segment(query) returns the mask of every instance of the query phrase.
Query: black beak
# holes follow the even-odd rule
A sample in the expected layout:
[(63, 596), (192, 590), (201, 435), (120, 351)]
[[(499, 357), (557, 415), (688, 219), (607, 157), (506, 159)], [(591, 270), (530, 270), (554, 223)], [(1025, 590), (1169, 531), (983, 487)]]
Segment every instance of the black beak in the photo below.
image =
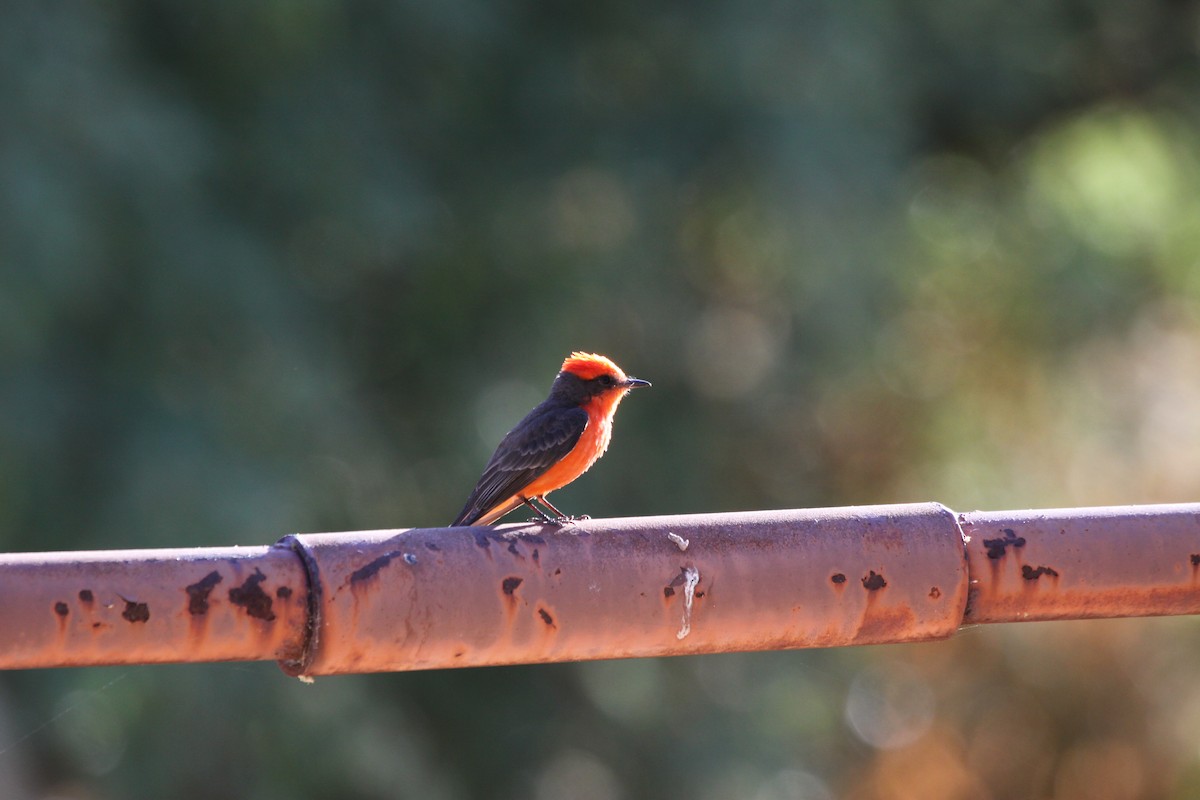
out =
[(650, 387), (652, 384), (648, 381), (636, 378), (630, 377), (621, 385), (627, 388)]

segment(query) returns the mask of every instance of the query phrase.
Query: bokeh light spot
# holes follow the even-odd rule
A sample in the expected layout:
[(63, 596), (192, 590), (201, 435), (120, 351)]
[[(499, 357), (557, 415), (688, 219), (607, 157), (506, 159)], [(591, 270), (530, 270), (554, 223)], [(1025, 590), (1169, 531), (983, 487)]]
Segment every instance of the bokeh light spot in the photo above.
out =
[(913, 743), (927, 732), (933, 720), (934, 710), (933, 694), (929, 684), (911, 670), (898, 663), (863, 670), (854, 680), (847, 695), (845, 710), (846, 719), (854, 733), (864, 742), (879, 749), (894, 749)]

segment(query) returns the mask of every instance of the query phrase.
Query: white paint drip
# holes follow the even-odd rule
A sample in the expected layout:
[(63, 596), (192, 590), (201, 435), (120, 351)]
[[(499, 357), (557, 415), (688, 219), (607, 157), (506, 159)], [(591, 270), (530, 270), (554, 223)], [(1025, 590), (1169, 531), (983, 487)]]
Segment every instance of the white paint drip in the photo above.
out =
[(690, 566), (683, 569), (684, 579), (684, 605), (682, 625), (677, 634), (677, 639), (681, 640), (689, 634), (691, 629), (691, 616), (695, 590), (700, 580), (700, 574), (696, 568)]
[(678, 546), (681, 551), (686, 551), (690, 544), (689, 540), (685, 539), (681, 536), (672, 532), (667, 533), (668, 538)]

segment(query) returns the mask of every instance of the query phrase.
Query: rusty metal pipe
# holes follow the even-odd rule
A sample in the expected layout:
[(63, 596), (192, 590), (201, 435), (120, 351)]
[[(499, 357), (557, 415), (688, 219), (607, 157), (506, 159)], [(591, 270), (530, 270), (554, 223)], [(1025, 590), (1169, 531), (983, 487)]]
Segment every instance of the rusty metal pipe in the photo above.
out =
[(309, 593), (304, 565), (290, 550), (274, 547), (225, 548), (43, 553), (0, 556), (0, 668), (16, 668), (234, 660), (277, 660), (290, 664), (301, 660), (307, 638)]
[(1002, 512), (971, 512), (958, 515), (965, 539), (971, 582), (964, 624), (1019, 621), (1187, 614), (1200, 613), (1200, 504), (1183, 504)]
[(292, 536), (287, 541), (303, 555), (322, 586), (308, 662), (291, 671), (309, 675), (898, 642), (948, 637), (959, 627), (966, 598), (967, 578), (961, 536), (952, 511), (932, 503), (896, 506), (589, 520), (558, 528), (538, 524)]
[(963, 623), (1200, 612), (1200, 504), (1021, 512), (955, 513), (932, 504), (581, 521), (561, 528), (534, 524), (293, 535), (273, 547), (0, 555), (0, 668), (228, 660), (278, 660), (288, 674), (306, 675), (911, 641), (949, 637)]

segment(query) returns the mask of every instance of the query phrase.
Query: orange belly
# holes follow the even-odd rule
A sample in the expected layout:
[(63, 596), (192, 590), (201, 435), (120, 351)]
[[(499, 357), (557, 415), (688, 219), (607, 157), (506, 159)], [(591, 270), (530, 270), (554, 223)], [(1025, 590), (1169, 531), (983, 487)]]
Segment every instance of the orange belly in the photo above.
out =
[(588, 407), (589, 421), (574, 448), (558, 462), (527, 486), (520, 494), (526, 497), (541, 497), (570, 483), (589, 469), (605, 453), (611, 438), (611, 416), (597, 413)]

